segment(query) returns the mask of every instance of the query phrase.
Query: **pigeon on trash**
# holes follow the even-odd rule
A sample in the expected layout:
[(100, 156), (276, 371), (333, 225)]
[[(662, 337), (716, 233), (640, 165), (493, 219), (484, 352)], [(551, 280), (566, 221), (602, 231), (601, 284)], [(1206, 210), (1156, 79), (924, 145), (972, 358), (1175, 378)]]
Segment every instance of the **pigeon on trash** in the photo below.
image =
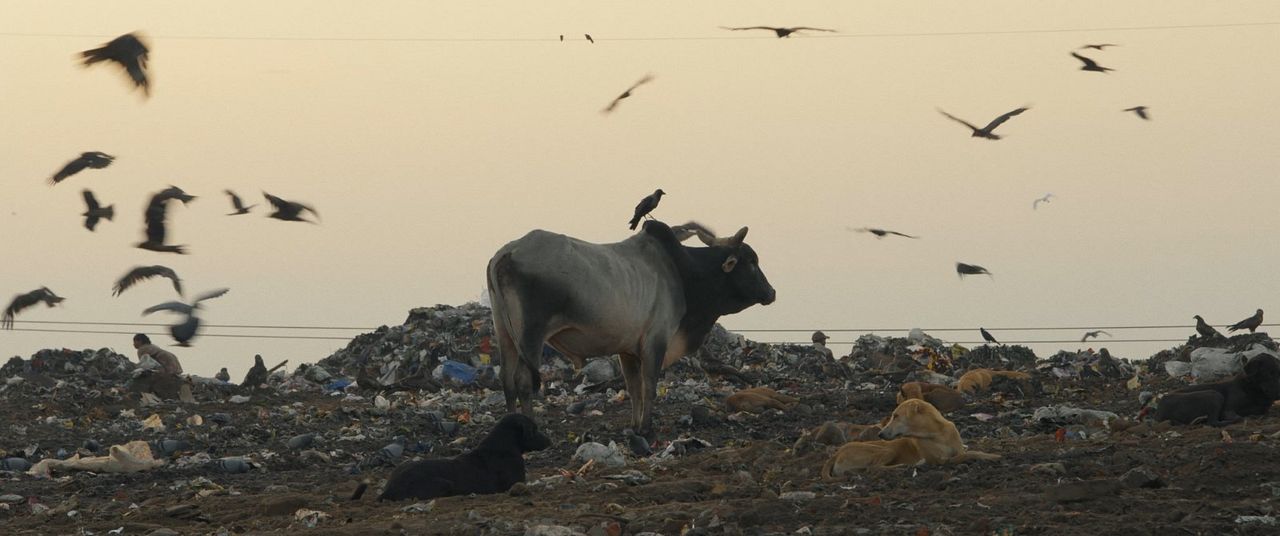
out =
[(124, 291), (136, 284), (144, 280), (157, 276), (166, 278), (170, 280), (176, 292), (181, 296), (183, 292), (181, 284), (181, 280), (173, 269), (160, 265), (154, 265), (150, 266), (139, 266), (132, 269), (118, 280), (113, 289), (113, 296), (118, 296)]
[(222, 367), (219, 372), (215, 375), (215, 379), (224, 382), (230, 382), (230, 376), (228, 372), (226, 367)]
[(625, 429), (624, 434), (626, 437), (628, 446), (635, 455), (639, 457), (647, 457), (652, 455), (653, 453), (647, 441), (642, 437), (634, 433), (633, 429)]
[(166, 206), (168, 201), (176, 199), (180, 201), (185, 205), (195, 198), (177, 187), (173, 186), (153, 195), (147, 206), (144, 217), (146, 241), (139, 243), (136, 247), (152, 251), (185, 254), (185, 245), (165, 245), (166, 233)]
[(799, 27), (778, 27), (764, 26), (742, 27), (722, 27), (720, 28), (733, 31), (750, 30), (767, 30), (772, 31), (776, 34), (777, 38), (788, 38), (794, 33), (801, 31), (837, 32), (837, 30), (820, 28), (797, 26)]
[(990, 343), (997, 344), (1002, 344), (984, 328), (980, 327), (980, 333), (984, 340)]
[(985, 126), (980, 128), (946, 112), (940, 109), (937, 110), (943, 115), (970, 128), (972, 132), (970, 137), (978, 137), (990, 140), (1000, 140), (1001, 136), (994, 134), (993, 130), (1012, 117), (1020, 114), (1029, 109), (1029, 107), (1021, 107), (997, 117)]
[(1094, 331), (1090, 331), (1085, 333), (1080, 342), (1084, 342), (1091, 338), (1097, 338), (1101, 334), (1105, 334), (1110, 337), (1112, 335), (1107, 332), (1103, 330), (1098, 330)]
[(649, 215), (658, 205), (661, 198), (666, 193), (661, 189), (657, 189), (654, 193), (642, 199), (635, 208), (633, 217), (629, 223), (629, 229), (635, 230), (641, 219), (647, 217), (653, 218)]
[(957, 262), (956, 265), (956, 271), (961, 280), (966, 275), (973, 275), (986, 274), (993, 279), (995, 277), (987, 269), (981, 266)]
[(654, 78), (652, 74), (647, 74), (614, 99), (601, 111), (601, 113), (607, 114), (613, 111), (619, 103), (622, 100), (632, 96), (632, 92), (640, 86), (652, 81)]
[(1105, 73), (1108, 71), (1114, 71), (1114, 69), (1103, 67), (1097, 64), (1094, 60), (1076, 53), (1072, 51), (1071, 55), (1082, 62), (1084, 65), (1080, 68), (1081, 70)]
[(1222, 335), (1214, 328), (1204, 321), (1204, 319), (1199, 315), (1194, 315), (1193, 318), (1196, 319), (1196, 332), (1203, 338), (1222, 337)]
[(51, 177), (50, 184), (57, 184), (69, 177), (87, 168), (96, 169), (101, 169), (109, 166), (113, 162), (114, 157), (105, 153), (96, 151), (90, 152), (83, 152), (80, 156), (64, 165), (60, 170)]
[(82, 214), (85, 218), (84, 225), (89, 231), (93, 231), (102, 217), (112, 222), (114, 214), (114, 205), (110, 205), (105, 207), (101, 206), (94, 195), (90, 190), (85, 189), (82, 193), (86, 206), (86, 211)]
[(16, 295), (4, 312), (0, 319), (0, 328), (12, 330), (13, 328), (15, 315), (23, 310), (36, 304), (42, 302), (48, 307), (53, 307), (66, 299), (58, 296), (46, 286), (23, 294)]
[(89, 66), (102, 61), (110, 61), (114, 62), (124, 69), (137, 88), (141, 88), (146, 96), (149, 96), (149, 81), (146, 71), (149, 49), (136, 34), (130, 33), (118, 37), (98, 48), (87, 50), (81, 53), (84, 66)]
[(1248, 329), (1250, 333), (1254, 333), (1257, 328), (1261, 326), (1263, 319), (1263, 309), (1258, 309), (1254, 315), (1228, 327), (1228, 332), (1234, 332), (1241, 329)]

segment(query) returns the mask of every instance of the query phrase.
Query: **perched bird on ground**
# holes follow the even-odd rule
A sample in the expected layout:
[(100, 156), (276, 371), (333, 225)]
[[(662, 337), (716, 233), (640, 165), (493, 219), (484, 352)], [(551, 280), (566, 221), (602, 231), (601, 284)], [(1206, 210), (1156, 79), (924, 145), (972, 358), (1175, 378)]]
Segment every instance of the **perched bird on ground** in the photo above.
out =
[(108, 167), (113, 161), (115, 157), (102, 152), (93, 151), (91, 152), (83, 152), (81, 155), (65, 164), (61, 169), (52, 176), (50, 180), (52, 184), (56, 184), (77, 173), (87, 168), (96, 169), (100, 169)]
[(645, 217), (658, 206), (661, 198), (666, 193), (661, 189), (657, 189), (654, 193), (642, 199), (635, 208), (634, 215), (629, 224), (629, 229), (635, 230), (640, 220)]
[(13, 330), (14, 318), (16, 314), (29, 307), (42, 302), (48, 307), (53, 307), (62, 302), (65, 298), (58, 296), (47, 287), (40, 288), (23, 294), (16, 295), (4, 312), (0, 319), (0, 328)]
[(146, 315), (160, 311), (169, 311), (184, 314), (185, 318), (182, 322), (170, 326), (170, 334), (178, 342), (178, 346), (187, 347), (198, 331), (201, 321), (195, 314), (196, 309), (200, 309), (200, 303), (206, 300), (219, 297), (227, 293), (230, 289), (222, 288), (199, 295), (190, 304), (175, 301), (162, 303), (145, 309), (142, 315)]
[(978, 265), (974, 265), (958, 262), (956, 264), (956, 271), (961, 279), (966, 275), (975, 275), (984, 274), (988, 275), (993, 279), (993, 274), (983, 267)]
[(1196, 325), (1196, 332), (1203, 338), (1222, 337), (1222, 335), (1214, 328), (1207, 323), (1205, 321), (1200, 315), (1194, 315), (1193, 318), (1197, 320)]
[(195, 198), (177, 187), (171, 186), (170, 188), (154, 194), (147, 206), (144, 216), (146, 241), (139, 243), (136, 247), (152, 251), (185, 254), (185, 245), (166, 245), (166, 206), (168, 201), (176, 199), (180, 201), (185, 205)]
[(269, 375), (269, 372), (265, 364), (261, 355), (254, 355), (255, 364), (250, 368), (241, 384), (241, 387), (252, 388), (256, 388), (262, 384), (266, 383)]
[(1103, 330), (1098, 330), (1094, 331), (1090, 331), (1085, 333), (1080, 342), (1084, 342), (1091, 338), (1097, 338), (1100, 334), (1104, 334), (1110, 337), (1112, 335), (1107, 332)]
[(116, 63), (124, 69), (137, 87), (142, 88), (145, 95), (149, 96), (149, 81), (146, 71), (149, 49), (133, 32), (116, 38), (99, 48), (82, 51), (83, 65), (87, 66), (104, 61), (111, 61)]
[(867, 232), (871, 233), (877, 237), (877, 239), (881, 239), (888, 235), (894, 235), (912, 239), (917, 239), (920, 237), (905, 234), (895, 231), (876, 228), (868, 228), (865, 227), (861, 228), (848, 228), (849, 230), (857, 232)]
[(590, 34), (584, 34), (584, 36), (587, 40), (593, 44), (594, 44), (594, 40)]
[(1055, 196), (1051, 193), (1047, 193), (1044, 197), (1038, 198), (1033, 201), (1033, 210), (1037, 210), (1040, 203), (1048, 203), (1052, 197)]
[(1228, 327), (1228, 332), (1234, 332), (1241, 329), (1248, 329), (1250, 333), (1254, 333), (1257, 328), (1261, 326), (1263, 319), (1263, 309), (1258, 309), (1254, 315)]
[(82, 214), (85, 218), (84, 225), (88, 230), (93, 231), (101, 218), (104, 218), (110, 221), (113, 220), (114, 212), (114, 205), (110, 205), (105, 207), (101, 207), (94, 194), (86, 188), (82, 193), (87, 207), (86, 211)]
[(301, 213), (305, 211), (309, 212), (319, 220), (319, 214), (311, 207), (305, 204), (286, 200), (263, 192), (264, 196), (276, 210), (267, 216), (285, 221), (298, 221), (312, 223), (317, 223), (301, 217)]
[(624, 436), (626, 436), (628, 446), (635, 455), (639, 457), (647, 457), (652, 455), (653, 453), (647, 441), (642, 437), (634, 433), (633, 429), (624, 429)]
[(1093, 49), (1101, 51), (1108, 47), (1120, 46), (1120, 45), (1108, 43), (1101, 44), (1087, 44), (1079, 48), (1082, 50), (1087, 49)]
[(834, 32), (838, 30), (809, 27), (776, 27), (764, 26), (742, 27), (722, 27), (720, 28), (733, 31), (748, 30), (767, 30), (775, 32), (777, 38), (786, 38), (791, 36), (794, 32), (807, 30), (811, 31)]
[(219, 372), (215, 374), (215, 379), (224, 382), (229, 382), (230, 376), (228, 372), (226, 367), (222, 367)]
[(632, 91), (642, 85), (652, 81), (654, 77), (650, 74), (647, 74), (610, 102), (601, 112), (605, 114), (612, 112), (620, 102), (622, 100), (632, 96)]
[(154, 265), (150, 266), (139, 266), (132, 269), (117, 281), (113, 289), (113, 296), (118, 296), (123, 292), (135, 284), (149, 278), (157, 276), (167, 278), (171, 281), (176, 292), (181, 296), (184, 294), (181, 286), (181, 280), (173, 269), (160, 265)]
[(232, 204), (235, 212), (227, 214), (227, 216), (248, 214), (252, 208), (256, 207), (256, 204), (247, 206), (244, 205), (240, 197), (229, 189), (224, 191), (230, 198)]
[(970, 137), (978, 137), (993, 140), (1000, 140), (1001, 136), (994, 134), (993, 130), (1012, 117), (1020, 114), (1029, 109), (1029, 107), (1021, 107), (997, 117), (984, 127), (979, 128), (971, 124), (940, 109), (937, 110), (943, 115), (970, 128), (972, 132)]
[(1122, 110), (1128, 112), (1133, 112), (1139, 117), (1144, 120), (1149, 120), (1149, 115), (1147, 112), (1148, 107), (1144, 106), (1137, 106), (1129, 108)]
[(980, 333), (984, 340), (990, 343), (997, 344), (1002, 344), (984, 328), (980, 327)]
[(1099, 72), (1104, 73), (1108, 71), (1114, 71), (1114, 69), (1103, 67), (1097, 64), (1094, 60), (1076, 53), (1072, 51), (1071, 55), (1085, 64), (1080, 68), (1080, 70)]

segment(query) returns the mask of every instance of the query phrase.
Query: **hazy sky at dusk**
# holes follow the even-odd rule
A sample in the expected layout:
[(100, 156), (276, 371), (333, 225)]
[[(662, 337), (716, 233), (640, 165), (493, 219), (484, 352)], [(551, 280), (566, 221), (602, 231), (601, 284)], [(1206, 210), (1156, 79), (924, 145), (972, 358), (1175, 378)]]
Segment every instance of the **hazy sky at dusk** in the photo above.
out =
[[(1183, 330), (1112, 332), (1119, 338), (1185, 338), (1195, 313), (1222, 325), (1277, 306), (1276, 250), (1280, 112), (1273, 104), (1280, 85), (1280, 26), (948, 35), (963, 32), (1280, 22), (1280, 3), (1272, 1), (874, 2), (254, 2), (74, 2), (9, 0), (0, 23), (0, 236), (4, 245), (0, 299), (45, 285), (67, 298), (64, 308), (29, 308), (17, 320), (138, 322), (142, 308), (174, 298), (166, 282), (151, 280), (113, 299), (110, 285), (133, 265), (164, 264), (177, 269), (193, 292), (227, 286), (232, 293), (206, 304), (207, 323), (360, 326), (399, 324), (411, 307), (476, 300), (483, 287), (485, 262), (501, 245), (537, 227), (603, 243), (622, 240), (635, 202), (659, 186), (668, 193), (655, 215), (673, 225), (694, 218), (727, 235), (744, 224), (779, 300), (721, 320), (729, 329), (986, 327), (1005, 340), (1079, 339), (1081, 332), (1000, 332), (996, 327), (1186, 324)], [(238, 380), (258, 352), (268, 361), (313, 362), (346, 342), (203, 337), (177, 352), (188, 372), (208, 375), (227, 365)], [(114, 67), (79, 68), (74, 55), (132, 30), (149, 38), (154, 95), (144, 100)], [(171, 242), (191, 246), (187, 257), (138, 250), (145, 199), (172, 183), (201, 198), (169, 209)], [(27, 355), (43, 347), (114, 348), (133, 357), (128, 335), (2, 332), (0, 356)], [(224, 187), (262, 204), (261, 190), (316, 206), (321, 225), (278, 222), (256, 214), (231, 218)], [(47, 178), (70, 158), (92, 149), (118, 156), (114, 165), (49, 186)], [(935, 107), (980, 124), (1023, 104), (1033, 108), (1000, 127), (1000, 142), (973, 139)], [(763, 25), (827, 26), (841, 31), (780, 40), (765, 32), (728, 32), (717, 27)], [(118, 211), (93, 234), (81, 228), (82, 187)], [(1116, 72), (1084, 73), (1069, 52), (1090, 41), (1122, 46), (1084, 53)], [(657, 76), (607, 117), (598, 110), (646, 72)], [(1114, 343), (1113, 354), (1140, 358), (1173, 343)], [(920, 240), (874, 238), (845, 228), (877, 226), (923, 236)], [(996, 277), (956, 278), (956, 260), (987, 266)], [(206, 332), (351, 336), (357, 331), (311, 333), (226, 329)], [(805, 334), (750, 334), (757, 340), (808, 340)], [(935, 334), (951, 340), (978, 341), (977, 331)], [(1150, 123), (1119, 110), (1149, 105)], [(1077, 344), (1033, 345), (1042, 356)], [(1033, 212), (1031, 202), (1049, 191), (1057, 198)], [(24, 323), (19, 328), (85, 329)]]

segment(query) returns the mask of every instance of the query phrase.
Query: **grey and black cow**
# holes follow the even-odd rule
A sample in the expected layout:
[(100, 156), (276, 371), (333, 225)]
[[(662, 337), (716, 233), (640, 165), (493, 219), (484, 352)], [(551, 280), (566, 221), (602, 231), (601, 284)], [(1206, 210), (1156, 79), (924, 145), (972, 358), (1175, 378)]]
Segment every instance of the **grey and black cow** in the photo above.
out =
[(515, 411), (518, 402), (526, 415), (532, 415), (531, 397), (541, 386), (539, 367), (544, 341), (581, 368), (587, 358), (620, 354), (627, 391), (632, 399), (633, 427), (643, 435), (652, 437), (652, 411), (660, 371), (699, 348), (719, 316), (736, 313), (756, 304), (773, 303), (776, 293), (759, 267), (757, 253), (744, 242), (747, 227), (713, 247), (683, 247), (669, 226), (658, 221), (647, 221), (639, 233), (619, 243), (595, 244), (538, 229), (502, 247), (488, 263), (487, 278), (502, 366), (501, 373), (508, 411)]

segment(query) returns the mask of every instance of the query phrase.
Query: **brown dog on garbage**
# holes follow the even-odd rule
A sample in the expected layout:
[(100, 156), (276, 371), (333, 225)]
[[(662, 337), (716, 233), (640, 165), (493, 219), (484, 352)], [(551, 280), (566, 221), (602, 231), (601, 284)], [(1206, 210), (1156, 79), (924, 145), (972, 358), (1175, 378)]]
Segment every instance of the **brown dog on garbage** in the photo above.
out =
[(930, 404), (922, 400), (910, 399), (899, 405), (879, 434), (881, 440), (865, 442), (851, 442), (844, 445), (827, 461), (822, 470), (823, 478), (829, 480), (856, 469), (885, 468), (909, 465), (958, 463), (975, 460), (999, 460), (1001, 456), (993, 454), (967, 450), (961, 441), (958, 429)]
[(1155, 413), (1155, 421), (1170, 421), (1176, 424), (1189, 424), (1202, 420), (1211, 426), (1223, 426), (1240, 421), (1242, 416), (1265, 415), (1273, 403), (1280, 398), (1280, 361), (1268, 354), (1260, 354), (1249, 360), (1245, 365), (1242, 373), (1229, 380), (1185, 387), (1163, 396), (1160, 400)]
[(769, 408), (781, 410), (789, 409), (800, 401), (796, 398), (784, 395), (768, 387), (756, 387), (742, 390), (727, 397), (725, 401), (727, 407), (734, 412), (745, 411), (751, 413), (759, 413)]
[(987, 391), (995, 377), (1002, 377), (1021, 382), (1027, 382), (1031, 381), (1031, 375), (1025, 372), (982, 369), (974, 369), (961, 376), (956, 385), (956, 389), (962, 393), (970, 395)]
[(965, 406), (965, 397), (958, 391), (948, 386), (921, 382), (906, 382), (900, 388), (895, 401), (900, 404), (908, 399), (919, 399), (928, 402), (941, 412), (945, 414), (961, 409)]
[(793, 450), (798, 454), (806, 452), (814, 445), (839, 446), (852, 441), (869, 441), (876, 440), (881, 429), (880, 425), (863, 425), (841, 422), (828, 421), (802, 434), (793, 446)]

